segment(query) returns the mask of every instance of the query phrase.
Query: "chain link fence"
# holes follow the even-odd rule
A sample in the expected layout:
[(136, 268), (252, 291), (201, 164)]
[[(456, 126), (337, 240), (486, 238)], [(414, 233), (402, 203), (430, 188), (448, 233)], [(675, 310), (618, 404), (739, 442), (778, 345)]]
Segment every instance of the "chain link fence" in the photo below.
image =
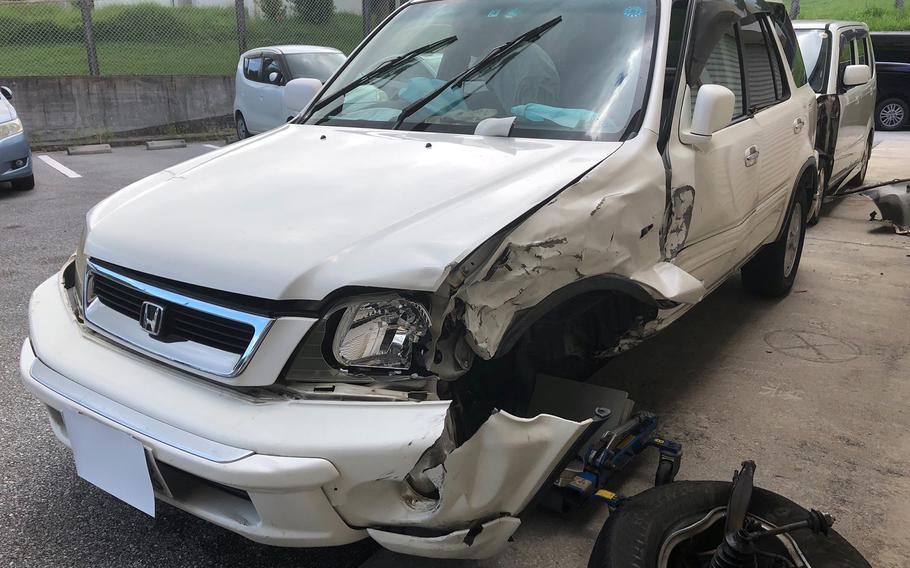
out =
[(232, 75), (236, 68), (239, 52), (267, 45), (304, 44), (331, 46), (349, 54), (369, 30), (396, 7), (396, 0), (0, 0), (0, 76), (119, 75)]

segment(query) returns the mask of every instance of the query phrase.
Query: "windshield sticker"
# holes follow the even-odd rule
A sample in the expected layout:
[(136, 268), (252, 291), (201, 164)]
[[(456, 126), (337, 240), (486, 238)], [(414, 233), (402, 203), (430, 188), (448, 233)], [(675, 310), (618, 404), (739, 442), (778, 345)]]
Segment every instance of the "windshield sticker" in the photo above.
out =
[(487, 17), (492, 18), (497, 17), (500, 15), (501, 11), (500, 9), (491, 9), (488, 14)]
[(511, 8), (505, 13), (504, 18), (510, 19), (515, 17), (519, 15), (520, 11), (518, 8)]
[(624, 10), (624, 16), (628, 18), (637, 18), (641, 17), (645, 15), (645, 10), (640, 6), (635, 5), (631, 6), (627, 6)]

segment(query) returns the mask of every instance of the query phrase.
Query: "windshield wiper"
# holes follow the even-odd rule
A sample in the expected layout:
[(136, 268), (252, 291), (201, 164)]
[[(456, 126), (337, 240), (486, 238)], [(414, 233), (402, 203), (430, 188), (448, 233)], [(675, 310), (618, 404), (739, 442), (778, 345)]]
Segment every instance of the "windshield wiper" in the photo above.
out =
[(457, 36), (453, 35), (417, 48), (387, 61), (353, 81), (314, 105), (306, 117), (308, 119), (317, 111), (356, 88), (368, 83), (377, 78), (392, 72), (420, 55), (437, 50), (457, 41)]
[(533, 42), (562, 21), (562, 17), (558, 16), (493, 49), (479, 61), (443, 84), (426, 95), (403, 108), (397, 119), (393, 129), (398, 129), (404, 121), (442, 93), (453, 86), (459, 86), (475, 75), (489, 67), (509, 54), (524, 43)]

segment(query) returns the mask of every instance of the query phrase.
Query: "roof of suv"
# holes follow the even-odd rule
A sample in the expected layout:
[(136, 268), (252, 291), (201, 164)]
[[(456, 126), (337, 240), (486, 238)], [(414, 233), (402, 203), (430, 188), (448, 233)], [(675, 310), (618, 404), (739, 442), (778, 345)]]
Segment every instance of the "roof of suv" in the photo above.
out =
[(244, 56), (251, 53), (256, 53), (264, 51), (270, 51), (284, 54), (305, 53), (342, 53), (340, 50), (330, 47), (310, 45), (278, 45), (276, 46), (264, 46), (251, 49), (243, 54)]
[(867, 29), (869, 28), (865, 23), (856, 21), (824, 20), (793, 20), (793, 28), (797, 30), (804, 29), (829, 29), (833, 31), (841, 28), (854, 27), (861, 27)]

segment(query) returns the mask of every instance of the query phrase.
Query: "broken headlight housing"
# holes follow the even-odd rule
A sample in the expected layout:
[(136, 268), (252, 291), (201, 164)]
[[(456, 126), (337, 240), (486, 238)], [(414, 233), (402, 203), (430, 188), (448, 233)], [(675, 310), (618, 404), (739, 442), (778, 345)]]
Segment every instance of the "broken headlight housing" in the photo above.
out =
[(332, 343), (332, 355), (341, 367), (366, 368), (407, 371), (411, 368), (413, 346), (428, 334), (430, 327), (430, 317), (425, 307), (417, 302), (396, 296), (390, 297), (365, 299), (347, 306), (338, 322)]

